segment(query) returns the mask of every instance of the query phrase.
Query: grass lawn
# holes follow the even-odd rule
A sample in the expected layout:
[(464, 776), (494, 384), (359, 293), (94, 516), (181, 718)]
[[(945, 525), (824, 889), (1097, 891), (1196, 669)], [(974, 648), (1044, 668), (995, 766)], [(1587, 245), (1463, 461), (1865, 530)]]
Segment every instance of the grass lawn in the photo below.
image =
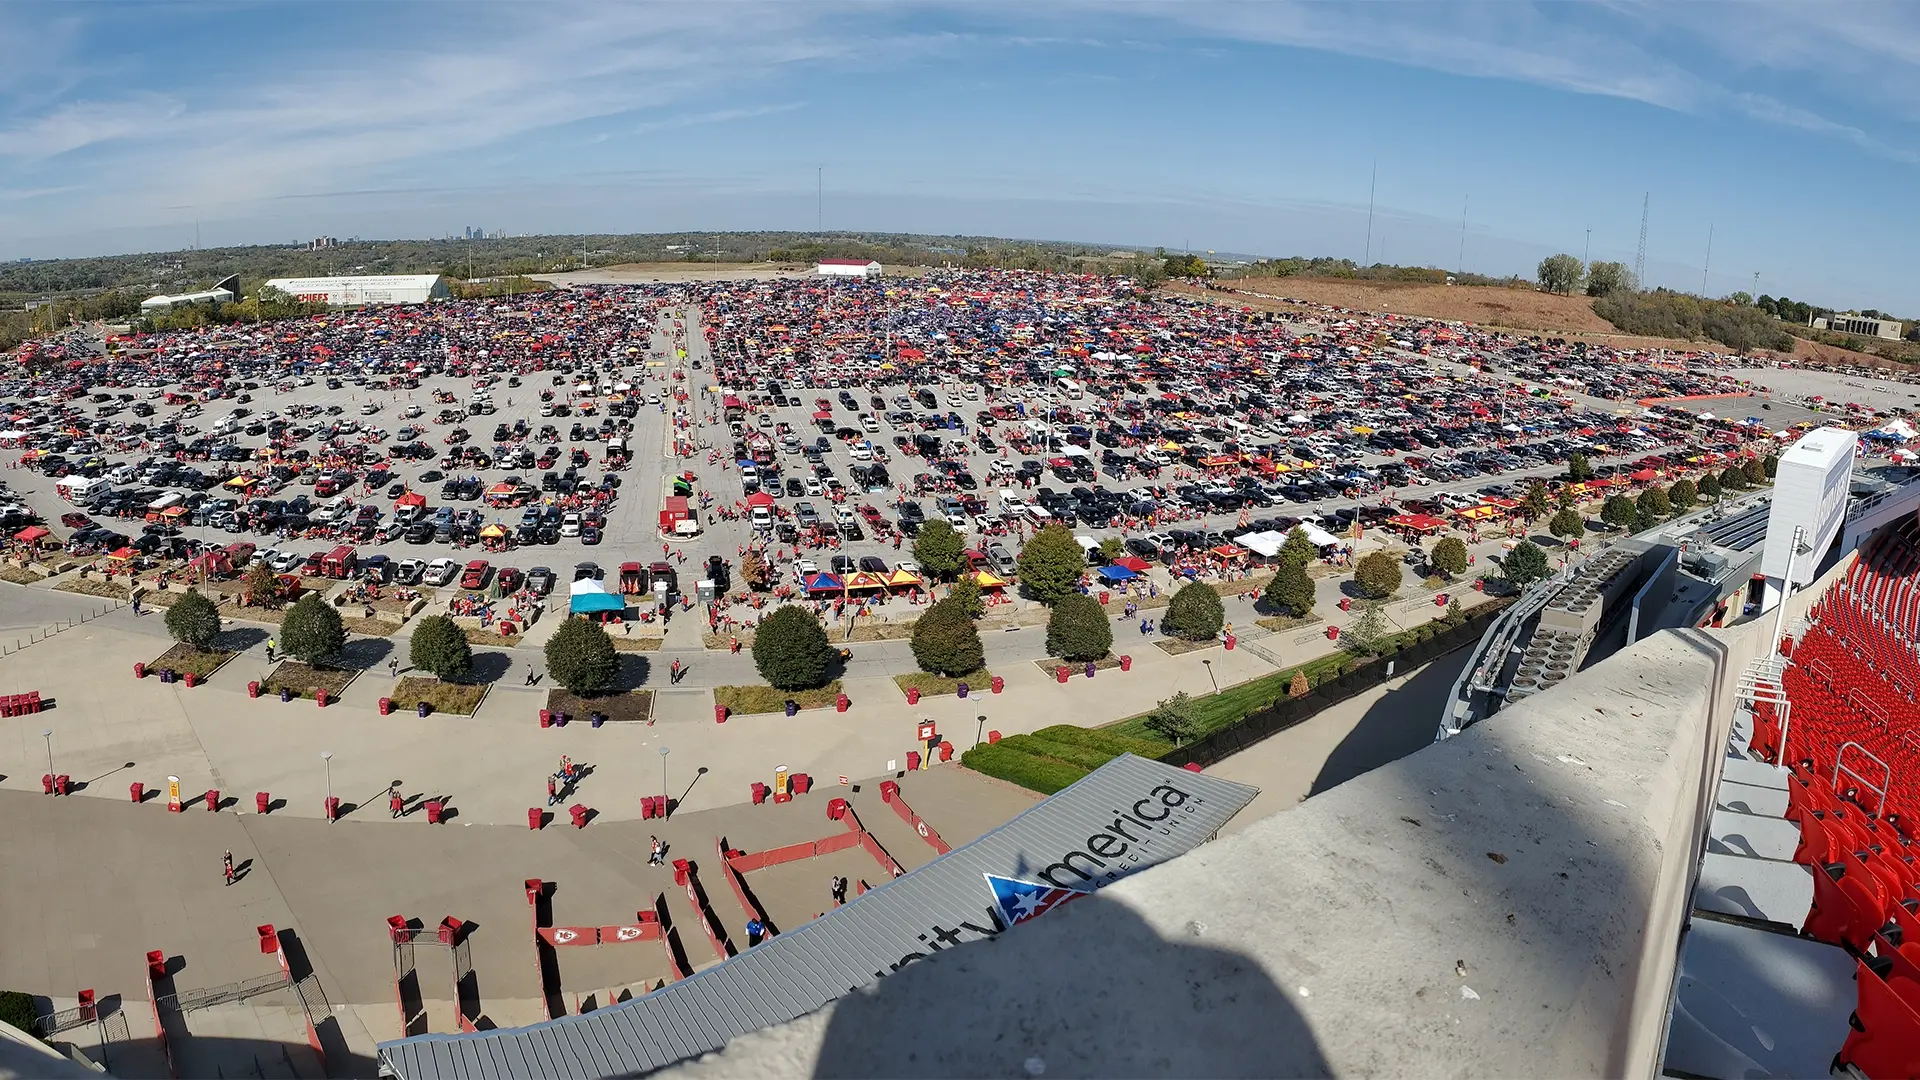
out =
[(1314, 616), (1296, 617), (1284, 615), (1275, 615), (1256, 619), (1256, 625), (1277, 633), (1308, 626), (1322, 625), (1325, 621)]
[[(1337, 652), (1276, 673), (1226, 688), (1217, 694), (1196, 695), (1192, 699), (1196, 724), (1196, 738), (1235, 723), (1246, 716), (1267, 708), (1287, 696), (1295, 671), (1304, 669), (1311, 684), (1337, 673), (1352, 657), (1344, 652)], [(1099, 729), (1127, 737), (1165, 744), (1167, 740), (1145, 727), (1143, 713)]]
[(383, 619), (343, 618), (342, 623), (344, 628), (351, 633), (371, 637), (390, 637), (399, 629), (401, 625)]
[(185, 594), (162, 589), (142, 589), (138, 597), (143, 607), (147, 607), (163, 609), (171, 607), (182, 598)]
[(472, 627), (462, 627), (463, 633), (471, 645), (486, 645), (508, 647), (517, 645), (521, 639), (521, 635), (502, 635), (489, 630), (484, 630)]
[(236, 599), (224, 602), (219, 605), (218, 610), (223, 619), (230, 618), (267, 623), (278, 625), (285, 619), (285, 609), (281, 607), (241, 606)]
[(91, 576), (84, 578), (76, 577), (65, 579), (54, 586), (55, 590), (110, 599), (125, 600), (130, 596), (129, 586), (119, 581), (110, 582), (100, 578)]
[(650, 637), (632, 638), (621, 636), (612, 636), (612, 640), (615, 650), (619, 652), (648, 652), (661, 650), (663, 644), (663, 639)]
[(992, 672), (984, 668), (954, 679), (923, 672), (919, 672), (894, 676), (894, 680), (903, 692), (911, 688), (918, 689), (922, 696), (956, 695), (958, 683), (963, 682), (968, 684), (970, 696), (991, 691)]
[(182, 674), (191, 672), (199, 679), (207, 678), (237, 654), (232, 652), (216, 649), (203, 651), (184, 644), (176, 644), (147, 665), (147, 671), (152, 672), (170, 668)]
[(743, 651), (751, 648), (754, 640), (754, 632), (749, 629), (744, 629), (732, 634), (706, 634), (703, 638), (704, 649), (726, 651), (730, 649), (732, 639), (737, 636)]
[(35, 583), (43, 579), (43, 575), (27, 569), (10, 565), (0, 565), (0, 581), (4, 581), (22, 585)]
[(782, 691), (765, 684), (719, 686), (714, 689), (716, 705), (726, 706), (733, 715), (784, 712), (784, 702), (790, 698), (802, 709), (822, 708), (834, 706), (842, 689), (840, 680), (835, 680), (818, 689), (799, 691)]
[(598, 712), (606, 716), (608, 722), (651, 722), (652, 690), (640, 690), (585, 698), (576, 696), (567, 691), (558, 689), (549, 691), (547, 705), (549, 712), (566, 714), (575, 721), (586, 722), (591, 713)]
[(433, 713), (447, 713), (470, 716), (476, 711), (487, 692), (486, 685), (445, 682), (431, 677), (408, 676), (401, 678), (390, 696), (395, 709), (415, 710), (420, 703), (425, 702)]
[(849, 641), (856, 642), (890, 640), (904, 640), (912, 637), (913, 623), (906, 623), (867, 621), (855, 627), (850, 636), (843, 630), (837, 629), (829, 630), (829, 639), (836, 643)]
[(1154, 641), (1155, 646), (1167, 654), (1176, 656), (1195, 651), (1222, 646), (1222, 641), (1218, 639), (1195, 641), (1170, 637), (1162, 637)]
[(1271, 572), (1253, 574), (1238, 580), (1227, 582), (1211, 582), (1210, 587), (1223, 597), (1233, 597), (1247, 591), (1263, 592), (1274, 576)]
[(283, 687), (291, 690), (294, 696), (311, 699), (320, 690), (325, 690), (336, 700), (357, 675), (357, 671), (315, 667), (298, 661), (286, 661), (279, 664), (262, 683), (262, 696), (277, 696)]

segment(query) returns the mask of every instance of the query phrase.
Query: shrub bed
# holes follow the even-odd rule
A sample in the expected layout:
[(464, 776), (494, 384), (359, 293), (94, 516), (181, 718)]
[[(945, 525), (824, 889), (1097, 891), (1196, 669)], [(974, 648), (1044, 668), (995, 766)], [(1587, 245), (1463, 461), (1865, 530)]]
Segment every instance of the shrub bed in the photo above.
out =
[(1045, 755), (1029, 753), (1007, 746), (1008, 739), (996, 744), (981, 744), (963, 753), (961, 759), (962, 765), (977, 772), (1003, 780), (1042, 794), (1053, 794), (1087, 775), (1087, 769)]
[(53, 586), (55, 590), (110, 599), (125, 600), (130, 598), (130, 587), (120, 581), (108, 581), (90, 577), (73, 577), (60, 582)]
[(261, 696), (277, 696), (283, 687), (291, 691), (295, 697), (314, 699), (320, 690), (326, 690), (331, 699), (337, 700), (359, 673), (355, 671), (317, 667), (296, 661), (286, 661), (279, 664), (262, 682)]
[(1031, 734), (1014, 735), (995, 744), (982, 744), (962, 754), (962, 762), (967, 768), (1050, 795), (1125, 752), (1156, 759), (1170, 747), (1166, 744), (1120, 736), (1107, 729), (1088, 729), (1058, 724)]
[(958, 683), (964, 682), (968, 683), (970, 695), (990, 692), (992, 674), (990, 670), (984, 668), (955, 679), (924, 672), (919, 672), (893, 676), (894, 680), (903, 693), (910, 688), (918, 689), (922, 696), (932, 696), (957, 694)]
[(1154, 641), (1155, 646), (1169, 655), (1180, 655), (1198, 650), (1221, 647), (1223, 642), (1217, 639), (1194, 641), (1176, 638), (1161, 638)]
[(652, 690), (640, 690), (589, 697), (581, 697), (557, 688), (548, 693), (547, 707), (551, 712), (564, 713), (575, 720), (585, 722), (591, 713), (598, 712), (606, 716), (609, 722), (651, 722)]
[(420, 703), (426, 703), (434, 713), (446, 713), (469, 716), (475, 713), (486, 695), (488, 688), (483, 684), (467, 684), (442, 681), (436, 678), (408, 676), (401, 678), (389, 696), (395, 708), (410, 711), (415, 710)]
[(835, 680), (817, 689), (791, 692), (778, 690), (769, 685), (759, 684), (719, 686), (714, 689), (715, 704), (727, 706), (731, 713), (741, 715), (763, 713), (784, 712), (784, 702), (791, 697), (801, 709), (833, 707), (842, 688), (840, 680)]
[(663, 646), (663, 639), (650, 637), (634, 638), (622, 636), (613, 636), (611, 640), (616, 652), (648, 652), (660, 650)]
[(147, 665), (147, 671), (153, 672), (168, 668), (182, 674), (192, 672), (198, 680), (207, 678), (234, 657), (236, 653), (217, 649), (204, 651), (184, 644), (176, 644)]
[[(1033, 660), (1034, 665), (1050, 678), (1055, 677), (1056, 668), (1064, 665), (1070, 670), (1070, 676), (1084, 676), (1086, 661), (1068, 661), (1055, 657)], [(1117, 657), (1111, 655), (1094, 662), (1096, 671), (1106, 670), (1118, 667), (1120, 662)]]

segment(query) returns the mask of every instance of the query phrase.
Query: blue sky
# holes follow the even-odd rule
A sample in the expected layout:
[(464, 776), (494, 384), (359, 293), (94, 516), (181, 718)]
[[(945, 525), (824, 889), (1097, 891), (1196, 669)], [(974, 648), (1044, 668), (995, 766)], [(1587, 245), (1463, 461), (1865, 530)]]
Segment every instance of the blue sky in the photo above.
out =
[[(1560, 250), (1632, 263), (1643, 193), (1651, 192), (1648, 281), (1698, 291), (1711, 227), (1710, 294), (1753, 288), (1821, 303), (1919, 314), (1910, 253), (1920, 246), (1920, 6), (1865, 4), (1284, 3), (755, 4), (9, 4), (0, 41), (0, 258), (83, 255), (187, 246), (267, 242), (319, 235), (438, 236), (472, 225), (523, 233), (814, 228), (986, 234), (1235, 252), (1363, 257), (1370, 169), (1379, 171), (1371, 257), (1492, 273), (1523, 272)], [(816, 208), (815, 168), (824, 168), (825, 206)]]

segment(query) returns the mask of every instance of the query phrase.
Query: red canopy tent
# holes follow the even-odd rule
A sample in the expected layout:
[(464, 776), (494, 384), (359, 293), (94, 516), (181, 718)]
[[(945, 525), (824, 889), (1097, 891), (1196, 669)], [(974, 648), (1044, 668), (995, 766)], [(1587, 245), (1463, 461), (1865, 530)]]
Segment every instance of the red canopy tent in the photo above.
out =
[(1120, 566), (1138, 573), (1145, 573), (1150, 567), (1147, 562), (1135, 556), (1126, 555), (1112, 561), (1111, 565)]
[(1630, 474), (1630, 479), (1636, 482), (1650, 482), (1656, 479), (1657, 475), (1653, 469), (1641, 469)]
[(49, 535), (49, 530), (40, 526), (30, 526), (23, 529), (14, 535), (13, 540), (25, 543), (33, 543)]
[(775, 504), (773, 497), (765, 492), (755, 492), (745, 500), (750, 507), (770, 507)]
[(395, 500), (394, 505), (396, 509), (407, 506), (418, 506), (423, 507), (427, 505), (427, 499), (422, 494), (409, 490)]

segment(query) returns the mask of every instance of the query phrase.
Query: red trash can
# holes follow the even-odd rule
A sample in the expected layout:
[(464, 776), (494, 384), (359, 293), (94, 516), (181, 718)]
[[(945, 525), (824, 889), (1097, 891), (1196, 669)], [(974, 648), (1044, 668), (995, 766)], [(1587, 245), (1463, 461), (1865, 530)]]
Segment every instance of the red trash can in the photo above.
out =
[(919, 770), (921, 757), (920, 752), (916, 751), (909, 751), (906, 756), (908, 771), (915, 771)]
[(144, 801), (144, 785), (140, 782), (135, 782), (130, 785), (130, 801), (136, 804), (140, 803)]
[(248, 696), (251, 698), (258, 698), (260, 694), (260, 683), (256, 680), (248, 682), (247, 687)]
[(143, 662), (136, 662), (134, 665), (134, 674), (137, 679), (143, 679), (146, 674), (146, 664)]
[(1229, 634), (1224, 637), (1224, 651), (1231, 651), (1236, 647), (1237, 639), (1235, 635)]
[(206, 807), (209, 812), (214, 812), (218, 810), (221, 801), (219, 789), (209, 789), (205, 795), (205, 799)]
[(1109, 591), (1104, 590), (1099, 593), (1099, 603), (1103, 605), (1107, 605), (1111, 599)]
[(1449, 598), (1445, 592), (1435, 594), (1434, 602), (1436, 607), (1445, 607)]
[(850, 699), (843, 693), (837, 695), (836, 702), (836, 711), (840, 713), (845, 713), (848, 709), (850, 705)]
[(812, 784), (812, 779), (810, 773), (794, 773), (791, 779), (791, 783), (796, 793), (804, 795), (810, 791)]
[(1339, 626), (1333, 625), (1328, 625), (1326, 629), (1326, 635), (1329, 640), (1337, 640), (1340, 634)]
[(43, 774), (43, 794), (51, 795), (55, 793), (55, 778), (53, 774)]
[(944, 742), (940, 746), (939, 759), (942, 763), (951, 761), (953, 754), (953, 744), (950, 742)]
[(198, 677), (195, 672), (189, 671), (184, 674), (184, 683), (187, 688), (193, 688), (197, 685)]
[(545, 811), (539, 808), (529, 808), (527, 813), (529, 830), (539, 831), (544, 826)]
[(547, 709), (541, 709), (538, 714), (539, 727), (545, 729), (551, 727), (552, 717), (551, 711)]
[(1059, 683), (1064, 684), (1068, 682), (1069, 674), (1069, 668), (1064, 665), (1060, 665), (1056, 667), (1056, 676)]
[(325, 708), (328, 704), (330, 699), (328, 691), (321, 689), (316, 692), (316, 703), (318, 707)]
[(728, 706), (716, 704), (714, 710), (715, 723), (720, 724), (724, 724), (728, 716)]
[(1132, 660), (1131, 654), (1122, 654), (1119, 658), (1120, 669), (1124, 672), (1130, 671)]
[(588, 807), (583, 804), (576, 804), (568, 808), (573, 826), (577, 829), (583, 829), (587, 822)]
[(381, 697), (378, 701), (377, 709), (380, 715), (385, 716), (390, 714), (392, 710), (392, 700), (387, 697)]
[(428, 823), (436, 825), (442, 823), (443, 805), (440, 800), (429, 800), (424, 803)]
[(1339, 599), (1338, 606), (1343, 612), (1351, 610), (1352, 603), (1351, 598), (1343, 596)]
[(994, 744), (1000, 741), (1002, 737), (1001, 733), (997, 730), (990, 730), (987, 734), (987, 740), (989, 744)]
[(262, 815), (269, 814), (271, 803), (270, 792), (256, 792), (256, 808), (258, 813)]
[(908, 687), (906, 691), (907, 702), (911, 705), (917, 705), (920, 698), (920, 690), (916, 687)]
[(829, 801), (827, 812), (828, 819), (837, 821), (844, 819), (848, 806), (846, 799), (841, 797), (837, 797)]
[(1484, 592), (1485, 584), (1483, 580), (1476, 579), (1473, 583), (1473, 588), (1477, 591)]
[(992, 676), (990, 686), (991, 692), (996, 695), (1002, 693), (1004, 688), (1004, 679), (999, 676)]
[[(750, 785), (751, 800), (754, 805), (760, 805), (764, 804), (769, 793), (770, 789), (765, 783), (756, 781)], [(649, 808), (651, 804), (649, 799)]]
[(337, 819), (340, 801), (338, 797), (329, 796), (323, 800), (323, 812), (325, 819), (330, 822)]
[(891, 780), (884, 780), (880, 787), (882, 801), (889, 804), (898, 795), (899, 789), (898, 782)]

